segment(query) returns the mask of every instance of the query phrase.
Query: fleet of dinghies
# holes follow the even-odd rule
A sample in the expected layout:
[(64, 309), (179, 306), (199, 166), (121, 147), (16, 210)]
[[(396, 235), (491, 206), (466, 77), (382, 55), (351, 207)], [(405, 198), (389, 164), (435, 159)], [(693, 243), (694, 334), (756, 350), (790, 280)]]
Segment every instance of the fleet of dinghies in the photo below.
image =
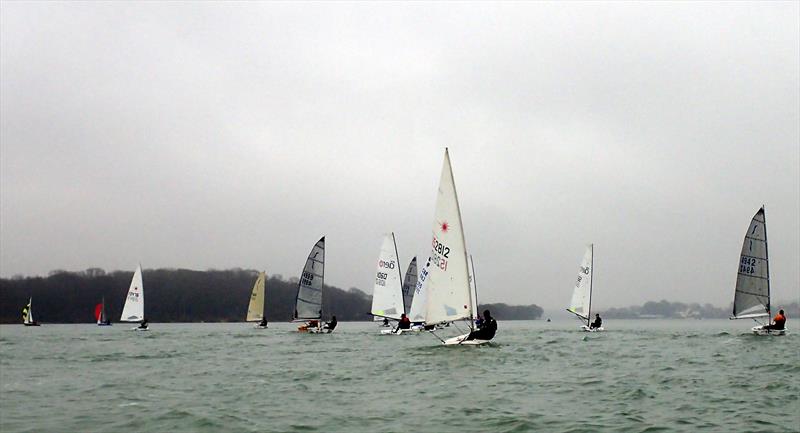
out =
[[(477, 284), (472, 256), (468, 256), (461, 213), (449, 153), (445, 150), (432, 227), (431, 250), (424, 266), (418, 267), (417, 256), (411, 260), (403, 278), (394, 233), (385, 234), (379, 253), (373, 291), (371, 314), (375, 321), (399, 321), (404, 313), (412, 323), (411, 329), (385, 329), (380, 333), (399, 335), (407, 332), (427, 330), (445, 345), (480, 345), (489, 342), (472, 334), (481, 321), (478, 309)], [(769, 265), (765, 212), (763, 205), (752, 218), (744, 239), (740, 255), (731, 319), (752, 319), (760, 324), (751, 330), (755, 335), (785, 335), (787, 331), (758, 321), (771, 318)], [(331, 333), (336, 327), (335, 316), (323, 326), (322, 302), (325, 264), (325, 239), (324, 235), (314, 245), (306, 260), (298, 284), (292, 321), (302, 323), (297, 330), (304, 333)], [(580, 329), (587, 332), (604, 331), (602, 326), (591, 323), (593, 280), (594, 244), (589, 244), (583, 257), (567, 310), (583, 322)], [(144, 290), (141, 264), (134, 271), (119, 321), (139, 323), (135, 330), (146, 331), (148, 327), (144, 312)], [(266, 273), (260, 272), (253, 287), (246, 316), (246, 322), (258, 322), (257, 328), (267, 328), (265, 309)], [(98, 327), (112, 325), (106, 314), (104, 297), (94, 309)], [(22, 311), (23, 325), (39, 326), (33, 317), (32, 297)], [(440, 330), (451, 326), (460, 331), (460, 335), (444, 337), (437, 335)], [(466, 332), (460, 328), (459, 323), (466, 327)]]

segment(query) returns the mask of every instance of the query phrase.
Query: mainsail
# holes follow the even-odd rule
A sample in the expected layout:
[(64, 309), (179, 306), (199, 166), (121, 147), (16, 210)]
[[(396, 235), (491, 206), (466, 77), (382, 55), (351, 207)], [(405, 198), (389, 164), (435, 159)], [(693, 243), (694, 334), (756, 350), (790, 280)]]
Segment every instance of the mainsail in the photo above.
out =
[(567, 310), (571, 312), (586, 321), (588, 326), (590, 312), (593, 268), (593, 244), (589, 244), (587, 248), (580, 266), (571, 301), (570, 306)]
[(260, 272), (254, 285), (249, 303), (246, 319), (246, 321), (261, 321), (264, 317), (265, 286), (266, 275), (265, 272)]
[(405, 314), (408, 316), (410, 312), (412, 303), (414, 298), (417, 279), (417, 259), (414, 257), (407, 268), (402, 289), (404, 309)]
[(307, 259), (299, 282), (293, 319), (298, 321), (307, 320), (316, 320), (321, 319), (322, 313), (322, 293), (324, 274), (325, 239), (324, 235), (315, 245), (312, 249)]
[(734, 300), (732, 319), (749, 318), (766, 317), (770, 316), (770, 292), (768, 258), (767, 238), (764, 207), (762, 206), (754, 216), (745, 235), (740, 257)]
[(32, 309), (32, 298), (29, 298), (29, 301), (27, 305), (23, 308), (22, 313), (23, 323), (25, 324), (29, 324), (34, 323), (34, 321)]
[(95, 317), (98, 325), (103, 324), (107, 324), (108, 321), (105, 310), (104, 296), (100, 303), (96, 305), (95, 310)]
[(373, 292), (371, 313), (374, 317), (374, 320), (383, 320), (383, 318), (387, 318), (399, 320), (401, 316), (405, 311), (399, 262), (397, 255), (396, 245), (396, 241), (393, 233), (386, 234), (383, 240), (377, 263), (377, 268)]
[(430, 261), (430, 266), (426, 266), (429, 273), (427, 291), (426, 323), (431, 324), (454, 321), (472, 317), (472, 300), (464, 236), (462, 222), (452, 170), (448, 151), (446, 149), (438, 191), (432, 234), (432, 247)]
[(144, 306), (143, 285), (141, 264), (139, 265), (133, 275), (121, 316), (121, 321), (126, 322), (140, 322), (144, 320)]
[(428, 270), (430, 266), (430, 259), (428, 259), (426, 263), (419, 272), (414, 291), (414, 295), (408, 316), (411, 321), (417, 323), (425, 322), (426, 318), (427, 294), (427, 279), (429, 274)]

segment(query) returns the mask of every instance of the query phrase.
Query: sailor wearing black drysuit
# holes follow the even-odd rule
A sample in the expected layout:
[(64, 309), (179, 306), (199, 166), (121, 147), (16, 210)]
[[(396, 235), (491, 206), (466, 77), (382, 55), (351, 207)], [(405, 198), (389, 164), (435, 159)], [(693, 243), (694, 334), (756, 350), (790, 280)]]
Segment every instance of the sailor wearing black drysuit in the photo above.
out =
[(470, 333), (466, 340), (490, 340), (494, 337), (497, 330), (497, 324), (495, 320), (491, 315), (489, 310), (485, 310), (483, 314), (483, 322), (482, 326), (478, 329)]

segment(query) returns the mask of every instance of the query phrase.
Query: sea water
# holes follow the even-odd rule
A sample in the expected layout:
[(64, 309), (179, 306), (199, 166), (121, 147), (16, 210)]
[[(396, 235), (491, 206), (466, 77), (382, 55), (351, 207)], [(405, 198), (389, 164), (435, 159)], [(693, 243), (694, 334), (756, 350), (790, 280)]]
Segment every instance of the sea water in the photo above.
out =
[[(8, 325), (0, 326), (0, 431), (5, 432), (399, 432), (525, 432), (776, 431), (798, 431), (800, 424), (800, 328), (784, 337), (759, 337), (748, 334), (753, 322), (718, 320), (631, 321), (605, 320), (606, 333), (579, 333), (577, 321), (498, 321), (498, 334), (489, 346), (445, 347), (430, 333), (383, 337), (374, 323), (340, 323), (335, 333), (328, 335), (298, 334), (294, 324), (272, 322), (267, 330), (254, 329), (252, 324), (151, 324), (149, 333), (131, 331), (131, 325), (45, 325), (37, 328)], [(453, 335), (456, 329), (445, 329), (440, 337)]]

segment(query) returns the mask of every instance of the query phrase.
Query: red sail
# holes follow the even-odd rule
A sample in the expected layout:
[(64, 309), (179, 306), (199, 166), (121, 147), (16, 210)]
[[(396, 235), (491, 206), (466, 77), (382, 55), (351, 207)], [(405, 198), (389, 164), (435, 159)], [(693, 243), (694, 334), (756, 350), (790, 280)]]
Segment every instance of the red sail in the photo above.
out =
[(95, 317), (99, 322), (101, 314), (102, 310), (102, 304), (97, 304), (95, 308)]

